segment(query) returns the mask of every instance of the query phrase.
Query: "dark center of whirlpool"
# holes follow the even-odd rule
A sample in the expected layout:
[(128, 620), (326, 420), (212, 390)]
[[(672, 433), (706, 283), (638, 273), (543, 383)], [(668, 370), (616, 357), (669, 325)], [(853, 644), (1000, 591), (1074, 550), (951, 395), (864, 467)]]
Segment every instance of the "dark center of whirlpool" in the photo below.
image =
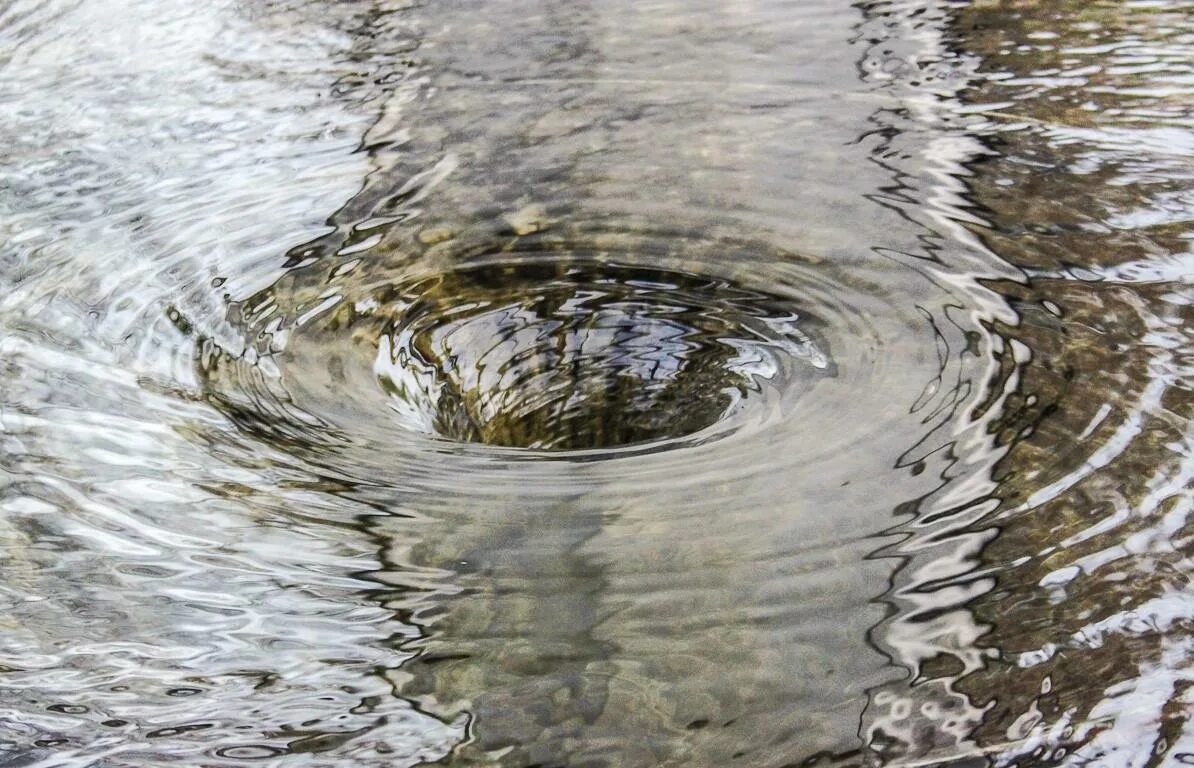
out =
[(590, 450), (649, 443), (705, 433), (730, 421), (767, 390), (794, 386), (797, 376), (826, 370), (826, 354), (802, 327), (799, 312), (775, 297), (697, 274), (578, 261), (550, 263), (494, 264), (437, 274), (400, 286), (390, 321), (379, 339), (375, 373), (402, 425), (451, 440), (505, 447), (553, 450)]

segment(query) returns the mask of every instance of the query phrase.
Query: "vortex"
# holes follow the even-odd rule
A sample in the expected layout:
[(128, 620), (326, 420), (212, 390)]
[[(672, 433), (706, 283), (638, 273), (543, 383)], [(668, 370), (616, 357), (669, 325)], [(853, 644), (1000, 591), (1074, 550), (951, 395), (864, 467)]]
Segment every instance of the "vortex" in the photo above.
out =
[(701, 275), (578, 261), (558, 263), (494, 264), (440, 274), (400, 286), (392, 317), (380, 339), (375, 372), (403, 426), (451, 440), (517, 448), (580, 450), (628, 446), (693, 436), (728, 423), (766, 392), (781, 399), (830, 368), (826, 354), (800, 326), (796, 309), (774, 297)]
[[(840, 457), (903, 430), (908, 411), (890, 405), (948, 396), (940, 385), (941, 363), (923, 343), (928, 307), (952, 297), (916, 270), (876, 262), (868, 255), (828, 259), (717, 234), (638, 227), (612, 232), (581, 222), (511, 239), (484, 227), (420, 247), (415, 239), (373, 247), (368, 253), (304, 264), (232, 307), (221, 332), (200, 343), (197, 364), (206, 397), (254, 440), (273, 444), (283, 455), (347, 478), (396, 478), (436, 493), (450, 493), (463, 471), (509, 484), (509, 461), (538, 464), (543, 478), (554, 477), (553, 460), (609, 463), (592, 471), (669, 486), (694, 472), (712, 482), (788, 465), (845, 471)], [(844, 426), (840, 415), (848, 409), (866, 414)], [(896, 300), (913, 292), (925, 298), (921, 305)]]

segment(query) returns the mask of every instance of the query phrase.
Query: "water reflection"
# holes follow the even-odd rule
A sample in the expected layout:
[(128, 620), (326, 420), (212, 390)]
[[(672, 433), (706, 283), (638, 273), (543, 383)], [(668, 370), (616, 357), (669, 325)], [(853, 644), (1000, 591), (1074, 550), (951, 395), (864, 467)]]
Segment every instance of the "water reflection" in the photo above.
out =
[(6, 156), (0, 260), (10, 290), (0, 300), (4, 632), (0, 736), (9, 764), (152, 765), (165, 761), (380, 765), (690, 765), (1107, 763), (1133, 765), (1187, 757), (1189, 431), (1187, 81), (1188, 40), (1176, 5), (862, 3), (503, 3), (76, 6), (19, 2), (2, 13)]
[(1026, 739), (1012, 754), (1052, 755), (1052, 760), (1117, 765), (1170, 764), (1189, 759), (1190, 577), (1189, 545), (1190, 387), (1190, 247), (1189, 146), (1179, 135), (1191, 127), (1188, 12), (1178, 4), (1057, 4), (1007, 10), (975, 5), (956, 22), (969, 47), (985, 56), (984, 77), (967, 97), (990, 113), (980, 129), (1000, 152), (978, 168), (972, 188), (988, 225), (976, 230), (993, 249), (1026, 271), (1028, 284), (999, 286), (1019, 308), (1022, 322), (996, 331), (1033, 352), (1016, 393), (999, 422), (997, 435), (1010, 449), (997, 469), (1004, 508), (989, 524), (999, 533), (983, 550), (982, 565), (996, 576), (996, 586), (972, 605), (990, 631), (983, 643), (995, 661), (963, 683), (989, 709), (979, 733), (987, 741)]

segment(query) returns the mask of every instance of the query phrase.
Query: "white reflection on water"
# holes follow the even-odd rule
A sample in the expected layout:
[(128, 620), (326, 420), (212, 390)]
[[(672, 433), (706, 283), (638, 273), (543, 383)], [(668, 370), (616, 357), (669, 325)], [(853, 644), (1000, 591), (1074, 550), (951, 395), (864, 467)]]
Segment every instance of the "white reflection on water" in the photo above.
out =
[[(1190, 755), (1189, 710), (1189, 247), (1188, 38), (1166, 31), (1173, 4), (1129, 5), (1112, 22), (1061, 2), (1057, 19), (975, 3), (583, 3), (67, 3), (19, 1), (0, 10), (0, 276), (0, 535), (3, 541), (0, 737), (9, 765), (135, 765), (279, 758), (290, 764), (537, 763), (783, 765), (815, 755), (832, 762), (941, 763), (980, 755), (996, 763), (1143, 765)], [(542, 254), (605, 250), (657, 270), (687, 270), (794, 307), (831, 372), (798, 398), (775, 397), (754, 430), (671, 450), (543, 461), (411, 435), (391, 415), (373, 368), (391, 288), (495, 249)], [(634, 370), (648, 381), (674, 335), (653, 342)], [(774, 360), (751, 375), (774, 382), (784, 365)], [(538, 306), (520, 315), (529, 327), (550, 314)], [(457, 293), (428, 299), (452, 309)]]

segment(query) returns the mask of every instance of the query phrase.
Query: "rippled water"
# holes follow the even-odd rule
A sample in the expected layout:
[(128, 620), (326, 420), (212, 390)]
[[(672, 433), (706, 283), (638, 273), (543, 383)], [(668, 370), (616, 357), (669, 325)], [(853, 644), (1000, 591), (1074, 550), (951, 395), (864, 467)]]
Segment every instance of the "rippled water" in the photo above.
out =
[(753, 1), (344, 3), (13, 0), (0, 9), (0, 766), (300, 765), (609, 766), (982, 765), (1173, 766), (1194, 763), (1194, 595), (1191, 557), (1194, 255), (1194, 35), (1188, 3), (1156, 2)]

